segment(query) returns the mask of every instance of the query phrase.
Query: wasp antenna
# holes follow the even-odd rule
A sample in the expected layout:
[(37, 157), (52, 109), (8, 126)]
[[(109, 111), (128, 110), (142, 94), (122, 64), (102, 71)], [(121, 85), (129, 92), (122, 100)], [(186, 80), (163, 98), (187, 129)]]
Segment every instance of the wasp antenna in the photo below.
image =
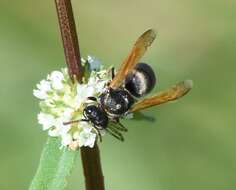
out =
[(72, 120), (74, 121), (64, 122), (63, 121), (63, 125), (67, 125), (75, 123), (77, 123), (81, 120)]
[(97, 125), (93, 125), (93, 127), (95, 130), (98, 136), (99, 141), (102, 142), (102, 136), (99, 129), (95, 126)]
[(80, 122), (82, 121), (87, 122), (89, 121), (86, 119), (82, 119), (80, 120), (75, 120), (67, 122), (63, 122), (63, 125), (67, 125)]

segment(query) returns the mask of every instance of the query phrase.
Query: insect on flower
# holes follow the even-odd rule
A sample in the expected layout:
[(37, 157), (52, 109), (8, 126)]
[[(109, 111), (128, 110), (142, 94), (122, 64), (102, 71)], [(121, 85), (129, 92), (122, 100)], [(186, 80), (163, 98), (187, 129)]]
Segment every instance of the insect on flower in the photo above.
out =
[(80, 122), (91, 122), (98, 134), (101, 140), (100, 130), (104, 130), (123, 142), (124, 139), (122, 133), (128, 130), (120, 123), (120, 119), (126, 116), (127, 114), (135, 112), (170, 101), (176, 100), (189, 92), (192, 87), (192, 80), (187, 80), (180, 82), (166, 90), (160, 92), (148, 98), (140, 99), (151, 91), (154, 87), (156, 83), (156, 77), (154, 71), (148, 64), (139, 62), (141, 58), (157, 36), (154, 30), (148, 30), (139, 37), (128, 56), (121, 65), (117, 73), (112, 68), (112, 78), (107, 85), (105, 91), (97, 97), (88, 97), (93, 103), (86, 106), (83, 111), (84, 119), (65, 122), (64, 125)]

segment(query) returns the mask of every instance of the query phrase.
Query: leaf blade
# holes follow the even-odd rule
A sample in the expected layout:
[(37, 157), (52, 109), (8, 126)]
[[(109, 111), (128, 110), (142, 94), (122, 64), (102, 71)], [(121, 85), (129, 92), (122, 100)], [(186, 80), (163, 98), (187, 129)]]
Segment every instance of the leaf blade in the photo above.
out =
[(44, 147), (40, 160), (39, 166), (30, 186), (29, 190), (51, 190), (53, 189), (62, 190), (65, 188), (66, 184), (66, 178), (70, 173), (73, 167), (75, 158), (76, 158), (77, 153), (76, 151), (72, 151), (68, 149), (60, 149), (60, 141), (58, 138), (54, 138), (50, 137)]

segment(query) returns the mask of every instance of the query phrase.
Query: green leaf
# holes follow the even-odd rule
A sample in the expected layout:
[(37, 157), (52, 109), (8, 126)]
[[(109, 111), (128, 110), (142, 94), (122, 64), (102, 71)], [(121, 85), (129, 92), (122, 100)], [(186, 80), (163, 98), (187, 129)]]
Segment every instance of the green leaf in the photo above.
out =
[(60, 139), (50, 137), (47, 142), (42, 153), (39, 165), (36, 173), (34, 177), (30, 186), (29, 190), (63, 190), (66, 186), (67, 182), (65, 177), (69, 176), (73, 167), (75, 159), (76, 159), (77, 151), (73, 151), (66, 148), (60, 149), (61, 144)]

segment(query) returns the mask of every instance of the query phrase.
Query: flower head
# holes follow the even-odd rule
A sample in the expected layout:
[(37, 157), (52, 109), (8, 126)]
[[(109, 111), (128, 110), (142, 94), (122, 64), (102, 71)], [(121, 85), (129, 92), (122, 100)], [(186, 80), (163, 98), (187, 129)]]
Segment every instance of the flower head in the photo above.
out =
[(49, 74), (46, 79), (42, 80), (39, 84), (36, 85), (37, 88), (33, 90), (34, 96), (40, 100), (40, 106), (41, 110), (38, 116), (38, 123), (42, 125), (42, 129), (48, 131), (48, 135), (54, 137), (60, 137), (62, 146), (68, 146), (73, 149), (84, 146), (93, 147), (97, 136), (97, 132), (89, 122), (81, 122), (70, 124), (64, 124), (74, 120), (79, 120), (84, 119), (83, 111), (88, 102), (87, 98), (91, 96), (98, 97), (103, 91), (107, 83), (111, 79), (107, 71), (108, 70), (100, 70), (101, 66), (93, 57), (88, 57), (88, 61), (90, 66), (94, 70), (90, 70), (90, 74), (87, 83), (80, 84), (78, 83), (72, 83), (68, 74), (67, 69), (61, 69), (61, 71), (54, 71)]

